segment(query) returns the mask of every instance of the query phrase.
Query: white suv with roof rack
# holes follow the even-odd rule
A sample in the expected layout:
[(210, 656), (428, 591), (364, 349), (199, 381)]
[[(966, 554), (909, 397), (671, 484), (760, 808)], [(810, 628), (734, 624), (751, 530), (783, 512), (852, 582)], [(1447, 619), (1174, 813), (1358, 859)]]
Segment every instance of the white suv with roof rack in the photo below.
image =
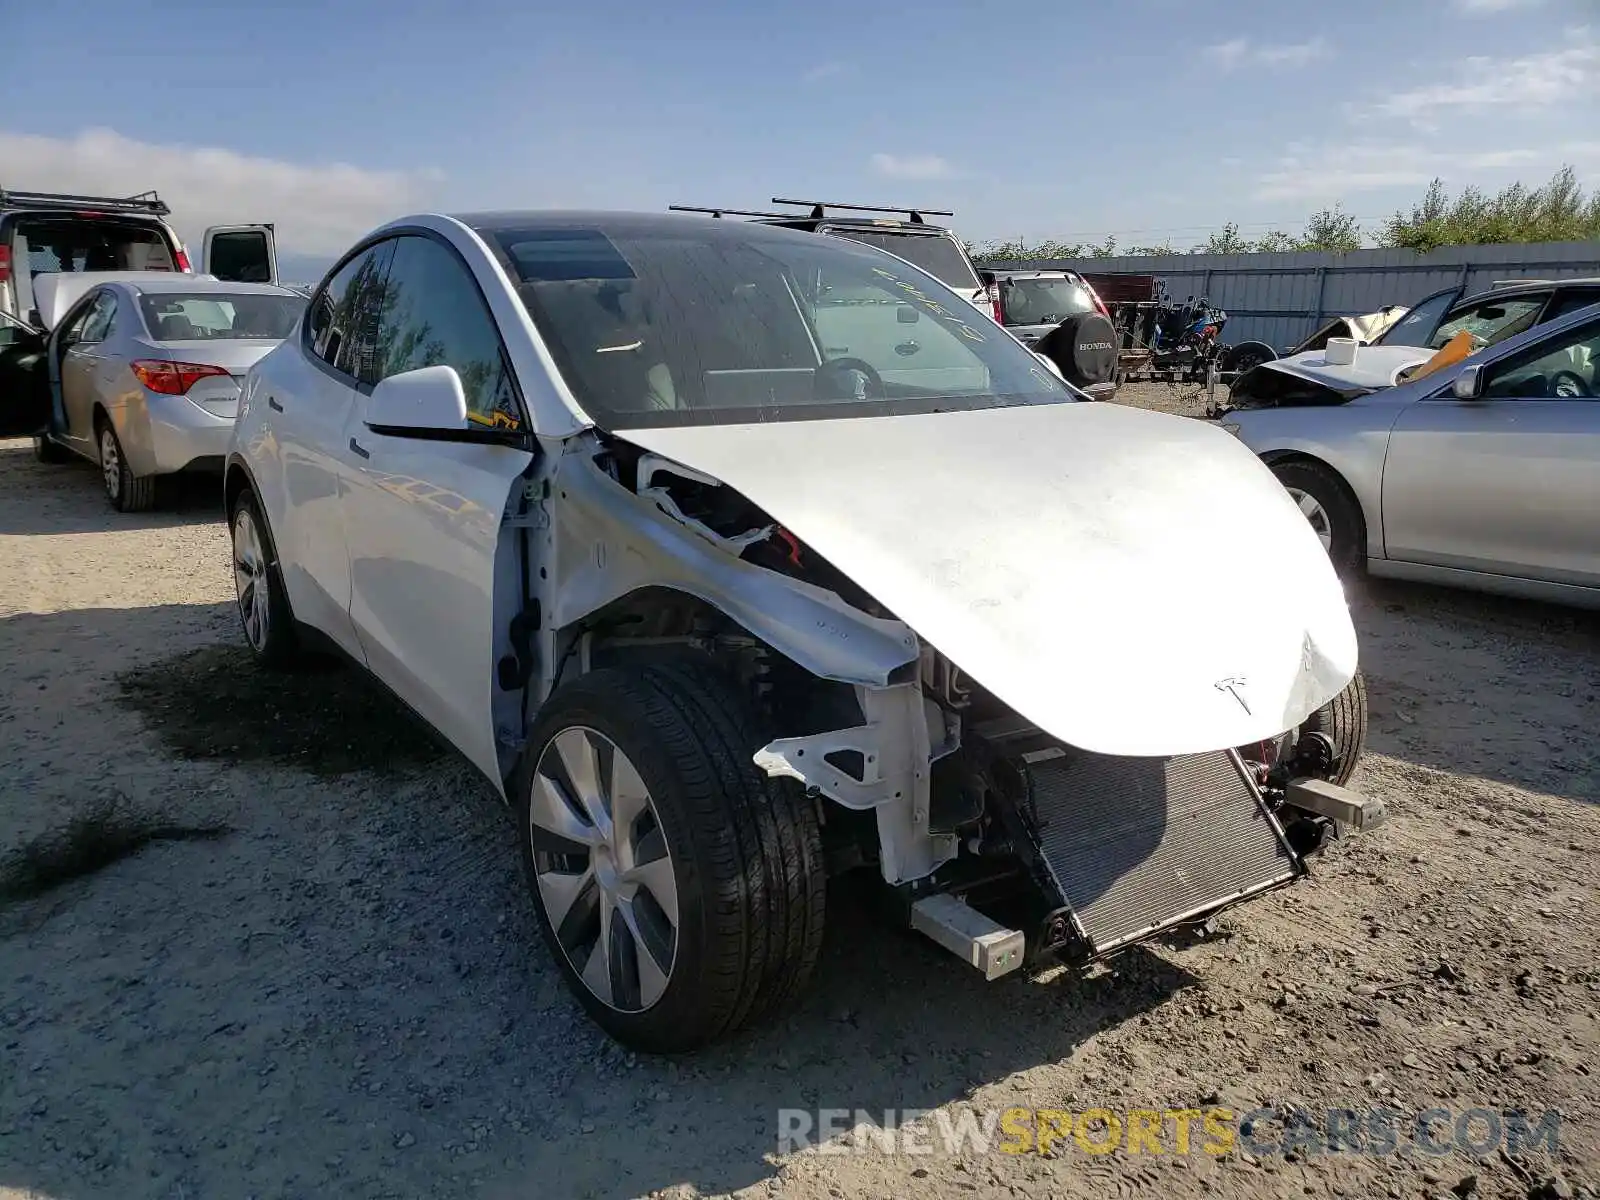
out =
[[(760, 222), (842, 237), (887, 251), (927, 272), (990, 317), (998, 316), (994, 303), (962, 241), (949, 228), (929, 223), (926, 217), (951, 217), (953, 212), (926, 208), (908, 208), (773, 198), (770, 203), (808, 208), (808, 214), (672, 205), (671, 211), (706, 213), (714, 217), (734, 216), (749, 217)], [(897, 214), (893, 217), (836, 215), (841, 211), (849, 213)]]
[[(0, 312), (32, 325), (35, 307), (33, 280), (42, 274), (118, 271), (190, 272), (194, 269), (182, 241), (165, 219), (172, 210), (153, 190), (130, 197), (106, 197), (0, 189)], [(215, 226), (204, 230), (204, 272), (231, 282), (276, 283), (275, 228), (270, 224)]]

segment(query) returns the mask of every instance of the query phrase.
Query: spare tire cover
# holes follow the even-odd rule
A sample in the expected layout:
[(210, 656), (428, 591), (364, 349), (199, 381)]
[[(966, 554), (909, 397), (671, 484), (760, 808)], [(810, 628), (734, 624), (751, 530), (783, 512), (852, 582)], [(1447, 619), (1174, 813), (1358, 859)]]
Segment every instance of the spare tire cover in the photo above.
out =
[(1111, 322), (1097, 312), (1072, 315), (1036, 342), (1033, 349), (1051, 359), (1061, 370), (1067, 381), (1079, 387), (1107, 382), (1113, 378), (1118, 360), (1117, 335)]

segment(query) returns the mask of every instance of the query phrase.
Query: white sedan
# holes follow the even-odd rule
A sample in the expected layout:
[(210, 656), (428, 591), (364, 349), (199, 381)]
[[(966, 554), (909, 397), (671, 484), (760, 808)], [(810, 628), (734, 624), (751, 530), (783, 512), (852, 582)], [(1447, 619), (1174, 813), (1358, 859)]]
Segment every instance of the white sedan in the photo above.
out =
[[(1377, 823), (1382, 808), (1343, 787), (1360, 754), (1367, 720), (1354, 631), (1337, 577), (1317, 538), (1268, 469), (1236, 439), (1205, 423), (1080, 400), (1041, 360), (931, 276), (880, 249), (757, 223), (646, 215), (515, 213), (405, 218), (362, 239), (313, 294), (300, 328), (249, 373), (225, 477), (241, 618), (259, 657), (282, 665), (315, 642), (363, 665), (480, 769), (516, 810), (532, 895), (555, 962), (590, 1015), (620, 1041), (651, 1051), (687, 1050), (722, 1036), (793, 998), (816, 964), (829, 874), (858, 869), (877, 877), (906, 920), (992, 979), (1041, 954), (1088, 961), (1300, 878), (1326, 837)], [(1169, 615), (1180, 594), (1253, 619), (1197, 626)], [(1272, 570), (1240, 567), (1238, 544), (1273, 547)]]

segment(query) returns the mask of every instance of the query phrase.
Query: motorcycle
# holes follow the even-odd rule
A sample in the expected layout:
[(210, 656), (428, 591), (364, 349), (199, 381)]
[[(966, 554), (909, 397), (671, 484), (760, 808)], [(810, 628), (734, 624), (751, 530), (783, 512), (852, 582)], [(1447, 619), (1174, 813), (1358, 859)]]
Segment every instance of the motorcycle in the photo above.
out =
[(1148, 366), (1152, 372), (1192, 382), (1203, 382), (1208, 379), (1218, 355), (1228, 349), (1219, 342), (1219, 335), (1228, 318), (1224, 310), (1212, 306), (1207, 298), (1190, 296), (1180, 305), (1163, 302), (1152, 311), (1146, 341), (1152, 354)]

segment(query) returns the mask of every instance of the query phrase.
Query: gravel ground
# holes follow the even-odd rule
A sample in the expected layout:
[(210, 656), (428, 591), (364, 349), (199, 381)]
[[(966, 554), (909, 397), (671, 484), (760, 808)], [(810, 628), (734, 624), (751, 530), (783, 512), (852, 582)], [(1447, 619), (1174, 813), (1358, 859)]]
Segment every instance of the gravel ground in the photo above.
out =
[[(0, 1197), (623, 1196), (645, 1195), (955, 1196), (1564, 1196), (1600, 1187), (1596, 846), (1600, 846), (1600, 621), (1591, 615), (1410, 587), (1368, 584), (1351, 595), (1374, 699), (1370, 754), (1355, 782), (1391, 805), (1389, 825), (1324, 855), (1310, 881), (1228, 915), (1212, 938), (1132, 950), (1107, 969), (983, 983), (928, 943), (882, 927), (840, 896), (816, 985), (788, 1018), (690, 1060), (636, 1060), (600, 1037), (567, 995), (536, 934), (508, 823), (487, 786), (350, 671), (259, 680), (238, 649), (224, 528), (209, 487), (192, 488), (174, 513), (135, 517), (107, 512), (91, 467), (40, 467), (19, 441), (0, 444), (0, 857), (86, 816), (123, 815), (148, 836), (142, 851), (43, 894), (0, 902)], [(777, 1154), (778, 1108), (989, 1110), (1009, 1108), (1370, 1107), (1561, 1110), (1560, 1151), (1462, 1156), (1085, 1154), (1067, 1140), (1051, 1154)], [(1173, 597), (1173, 620), (1225, 621), (1198, 597)], [(1160, 388), (1123, 399), (1173, 408)]]

